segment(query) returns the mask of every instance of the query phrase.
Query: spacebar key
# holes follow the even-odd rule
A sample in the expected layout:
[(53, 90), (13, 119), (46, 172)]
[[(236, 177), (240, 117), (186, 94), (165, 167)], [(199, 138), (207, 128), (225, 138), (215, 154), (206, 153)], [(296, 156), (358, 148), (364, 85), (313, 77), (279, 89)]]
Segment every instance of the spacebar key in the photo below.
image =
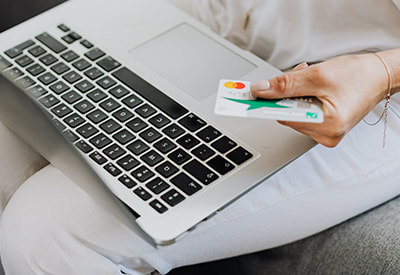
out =
[(36, 36), (36, 39), (43, 43), (45, 45), (49, 48), (56, 53), (59, 53), (67, 49), (67, 47), (51, 36), (47, 33), (46, 32)]
[(120, 69), (113, 73), (114, 78), (115, 77), (127, 86), (154, 105), (159, 108), (173, 119), (177, 119), (189, 111), (184, 107), (147, 82), (137, 75), (125, 67)]

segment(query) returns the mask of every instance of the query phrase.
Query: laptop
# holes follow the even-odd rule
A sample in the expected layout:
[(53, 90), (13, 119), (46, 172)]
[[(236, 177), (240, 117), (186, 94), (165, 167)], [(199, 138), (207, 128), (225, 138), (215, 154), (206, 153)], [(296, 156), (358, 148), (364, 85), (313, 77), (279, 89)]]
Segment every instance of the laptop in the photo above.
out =
[(239, 197), (311, 148), (315, 143), (309, 138), (269, 120), (236, 118), (217, 116), (213, 112), (219, 79), (239, 79), (255, 81), (279, 75), (280, 71), (252, 54), (237, 47), (214, 33), (207, 27), (165, 1), (157, 0), (71, 0), (0, 34), (0, 120), (85, 190), (98, 199), (99, 205), (106, 205), (105, 201), (114, 201), (130, 211), (128, 218), (140, 227), (157, 245), (169, 245)]

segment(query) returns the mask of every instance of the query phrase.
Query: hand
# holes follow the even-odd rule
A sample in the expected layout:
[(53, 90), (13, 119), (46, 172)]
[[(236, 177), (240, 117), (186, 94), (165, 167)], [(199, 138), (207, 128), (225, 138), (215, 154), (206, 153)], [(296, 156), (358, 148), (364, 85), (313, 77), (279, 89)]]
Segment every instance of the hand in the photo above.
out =
[(280, 121), (278, 122), (309, 136), (319, 143), (328, 147), (335, 147), (344, 136), (348, 132), (386, 96), (388, 85), (388, 76), (382, 62), (375, 56), (371, 54), (353, 55), (337, 57), (322, 63), (310, 66), (304, 63), (296, 67), (293, 71), (268, 80), (258, 82), (250, 86), (254, 96), (267, 99), (314, 96), (321, 101), (324, 114), (324, 122), (319, 124), (315, 123), (308, 123)]

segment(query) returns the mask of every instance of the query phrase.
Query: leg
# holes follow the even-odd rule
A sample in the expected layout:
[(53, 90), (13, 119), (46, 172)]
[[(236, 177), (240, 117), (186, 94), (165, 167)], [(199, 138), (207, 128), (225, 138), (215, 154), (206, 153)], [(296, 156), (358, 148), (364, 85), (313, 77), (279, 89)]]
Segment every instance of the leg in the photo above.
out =
[(8, 201), (21, 184), (29, 177), (41, 168), (48, 162), (41, 157), (41, 156), (25, 143), (21, 140), (0, 122), (0, 167), (0, 176), (1, 174), (0, 182), (1, 186), (0, 191), (0, 216), (3, 211)]
[(400, 121), (391, 120), (388, 135), (391, 141), (383, 151), (380, 147), (381, 133), (363, 124), (354, 129), (335, 150), (317, 147), (257, 187), (210, 220), (199, 225), (197, 229), (173, 245), (154, 248), (136, 234), (137, 228), (129, 228), (114, 217), (102, 211), (89, 196), (54, 168), (48, 167), (30, 178), (16, 193), (5, 210), (1, 225), (0, 248), (5, 269), (11, 274), (26, 274), (45, 271), (60, 274), (94, 274), (118, 274), (120, 269), (133, 274), (147, 274), (154, 268), (164, 273), (176, 267), (230, 257), (267, 249), (292, 242), (319, 232), (350, 218), (400, 194), (400, 187), (397, 182), (397, 172), (400, 167), (400, 157), (395, 154), (400, 151)]

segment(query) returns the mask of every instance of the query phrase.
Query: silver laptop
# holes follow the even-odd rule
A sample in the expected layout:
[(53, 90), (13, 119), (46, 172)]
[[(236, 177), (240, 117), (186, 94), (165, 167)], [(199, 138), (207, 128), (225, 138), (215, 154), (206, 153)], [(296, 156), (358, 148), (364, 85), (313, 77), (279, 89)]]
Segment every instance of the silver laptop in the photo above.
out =
[(99, 205), (116, 198), (131, 210), (130, 218), (135, 221), (146, 234), (158, 244), (170, 244), (178, 238), (296, 158), (314, 145), (312, 140), (278, 124), (274, 121), (216, 116), (213, 112), (219, 79), (240, 79), (254, 81), (279, 75), (279, 71), (250, 53), (238, 48), (212, 32), (208, 28), (164, 1), (156, 0), (72, 0), (0, 34), (0, 111), (0, 119), (85, 190), (96, 193), (99, 185), (106, 187), (102, 195), (97, 194)]

